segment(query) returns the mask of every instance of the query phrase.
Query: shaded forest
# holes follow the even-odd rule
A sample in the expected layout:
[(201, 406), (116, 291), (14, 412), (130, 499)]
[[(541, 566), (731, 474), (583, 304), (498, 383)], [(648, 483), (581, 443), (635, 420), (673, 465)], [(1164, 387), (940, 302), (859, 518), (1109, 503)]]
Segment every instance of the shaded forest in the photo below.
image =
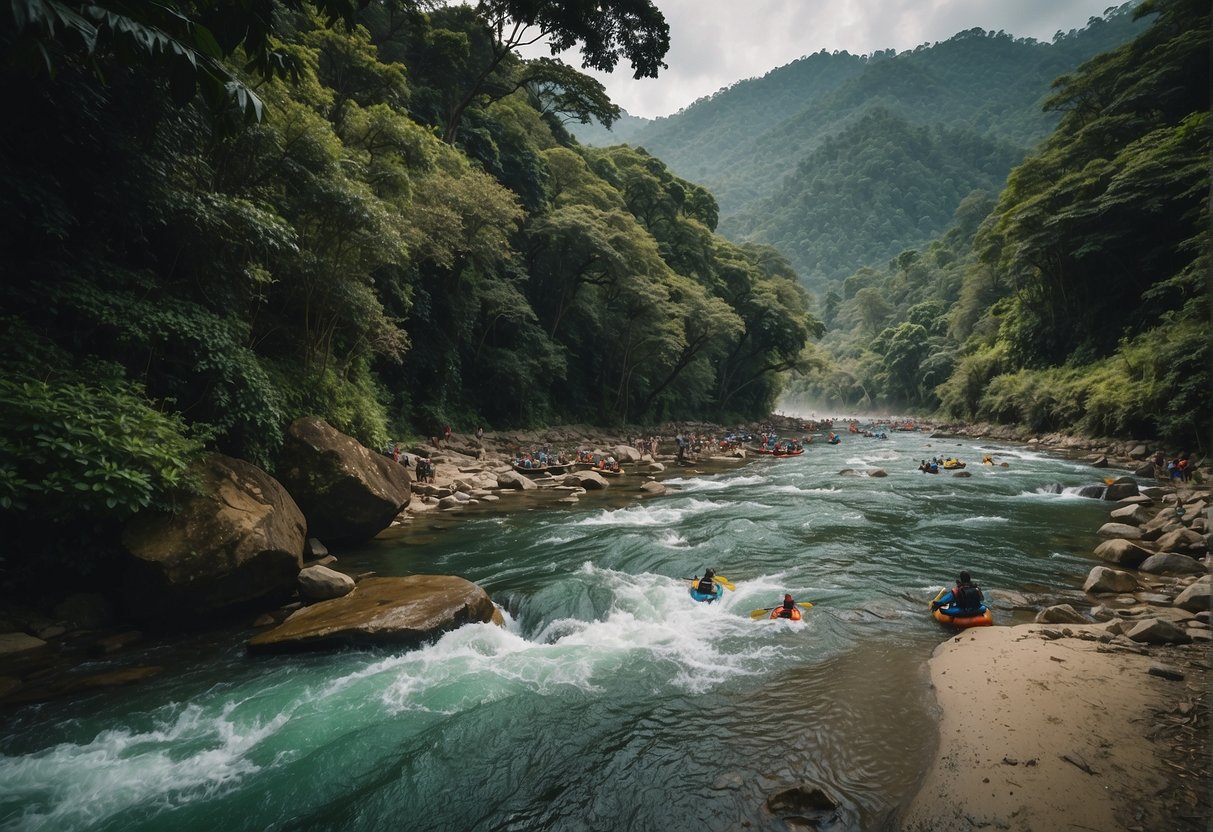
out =
[(219, 3), (102, 6), (19, 0), (6, 12), (0, 84), (14, 118), (1, 131), (0, 315), (6, 330), (0, 388), (0, 508), (11, 518), (120, 518), (151, 504), (164, 505), (192, 457), (209, 448), (272, 468), (285, 424), (314, 413), (375, 448), (392, 438), (434, 434), (447, 422), (468, 430), (578, 421), (617, 424), (697, 417), (732, 418), (765, 416), (819, 324), (789, 263), (771, 248), (730, 243), (714, 233), (719, 213), (713, 196), (640, 149), (580, 147), (564, 127), (568, 121), (619, 115), (597, 82), (555, 59), (521, 60), (513, 48), (541, 31), (560, 47), (579, 46), (586, 65), (608, 70), (624, 60), (639, 78), (660, 71), (669, 36), (660, 13), (649, 3), (609, 3), (586, 7), (526, 0), (434, 8), (408, 0), (259, 3), (233, 10)]

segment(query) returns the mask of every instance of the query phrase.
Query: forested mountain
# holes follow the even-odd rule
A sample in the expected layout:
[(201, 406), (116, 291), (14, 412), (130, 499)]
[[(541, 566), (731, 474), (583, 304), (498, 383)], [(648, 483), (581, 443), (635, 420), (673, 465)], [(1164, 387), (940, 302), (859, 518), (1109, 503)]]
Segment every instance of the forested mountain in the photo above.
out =
[[(1001, 177), (1057, 124), (1057, 114), (1040, 109), (1052, 81), (1094, 55), (1128, 40), (1143, 27), (1127, 4), (1081, 29), (1057, 34), (1051, 44), (976, 28), (896, 55), (891, 49), (865, 56), (820, 52), (754, 79), (742, 81), (675, 114), (615, 139), (646, 148), (684, 178), (703, 184), (717, 196), (721, 211), (721, 232), (730, 238), (774, 244), (787, 255), (809, 287), (821, 292), (827, 279), (840, 279), (859, 266), (881, 263), (903, 245), (918, 245), (943, 231), (968, 182), (974, 187), (1001, 187)], [(947, 161), (932, 147), (925, 158), (913, 160), (919, 191), (939, 191), (929, 180), (950, 178), (954, 197), (948, 205), (922, 210), (922, 200), (907, 195), (907, 176), (896, 176), (897, 197), (882, 193), (879, 203), (854, 202), (870, 190), (847, 177), (908, 160), (903, 154), (889, 155), (890, 138), (873, 129), (855, 131), (867, 114), (879, 111), (912, 126), (946, 130), (968, 148), (982, 142), (997, 148), (986, 163), (975, 167)], [(914, 233), (898, 218), (887, 224), (895, 239), (875, 233), (858, 235), (817, 228), (816, 218), (882, 211), (890, 207), (912, 217)], [(826, 144), (838, 145), (845, 136), (860, 164), (841, 154), (816, 155)], [(787, 210), (788, 204), (814, 206), (813, 215), (802, 217)], [(820, 188), (825, 183), (846, 185), (839, 191)], [(846, 170), (822, 170), (821, 165), (846, 165)]]
[(714, 198), (641, 150), (580, 148), (561, 126), (565, 119), (619, 114), (595, 81), (550, 58), (524, 62), (502, 36), (525, 22), (574, 40), (595, 34), (585, 53), (599, 69), (625, 57), (641, 72), (654, 71), (665, 51), (665, 23), (648, 3), (602, 3), (576, 14), (563, 4), (507, 3), (437, 8), (411, 3), (276, 5), (273, 18), (233, 19), (227, 4), (113, 8), (107, 17), (82, 16), (66, 31), (58, 23), (68, 6), (17, 0), (21, 15), (5, 22), (0, 87), (13, 117), (1, 130), (0, 316), (7, 336), (0, 346), (0, 513), (7, 521), (67, 518), (82, 531), (169, 499), (188, 461), (205, 447), (273, 468), (286, 424), (314, 413), (373, 447), (391, 438), (434, 434), (443, 424), (505, 428), (553, 421), (646, 422), (670, 418), (764, 416), (818, 325), (787, 261), (769, 249), (735, 245), (714, 234), (718, 210)]
[(960, 418), (1024, 424), (1036, 430), (1078, 428), (1097, 435), (1162, 436), (1201, 449), (1213, 420), (1209, 298), (1210, 8), (1198, 0), (1155, 0), (1140, 7), (1152, 25), (1130, 43), (1096, 57), (1058, 81), (1046, 106), (1062, 115), (1057, 129), (1012, 173), (1000, 196), (980, 192), (964, 199), (947, 234), (918, 250), (906, 250), (882, 267), (860, 269), (824, 294), (821, 311), (829, 327), (812, 371), (794, 387), (812, 398), (842, 407), (910, 408)]

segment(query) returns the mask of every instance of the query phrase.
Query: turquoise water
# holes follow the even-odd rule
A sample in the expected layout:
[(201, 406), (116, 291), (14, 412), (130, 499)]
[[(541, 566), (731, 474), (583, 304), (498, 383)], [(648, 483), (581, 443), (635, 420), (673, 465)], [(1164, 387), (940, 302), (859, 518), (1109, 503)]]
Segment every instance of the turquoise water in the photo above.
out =
[[(1030, 617), (998, 601), (999, 592), (1040, 593), (1080, 586), (1108, 504), (1076, 496), (1076, 487), (1099, 482), (1105, 471), (1020, 448), (929, 439), (924, 434), (894, 434), (886, 441), (847, 436), (839, 447), (814, 444), (799, 459), (755, 459), (719, 474), (680, 473), (675, 494), (641, 500), (623, 477), (605, 496), (592, 495), (574, 507), (424, 518), (409, 532), (342, 555), (341, 567), (390, 574), (459, 574), (484, 586), (507, 613), (507, 627), (468, 625), (415, 652), (376, 651), (265, 659), (246, 656), (241, 632), (172, 663), (169, 673), (136, 687), (10, 711), (0, 731), (0, 830), (620, 830), (786, 828), (762, 809), (768, 795), (804, 781), (822, 785), (842, 802), (833, 829), (891, 829), (933, 753), (935, 725), (924, 662), (949, 634), (926, 615), (926, 602), (964, 567), (995, 599), (996, 624)], [(707, 566), (736, 581), (737, 589), (712, 605), (691, 602), (684, 578)], [(749, 611), (777, 603), (785, 591), (815, 605), (800, 623), (751, 620)], [(969, 461), (969, 479), (918, 474), (920, 458), (956, 454)], [(884, 467), (888, 478), (840, 477), (841, 468)], [(1011, 464), (1007, 470), (975, 464), (987, 449)]]

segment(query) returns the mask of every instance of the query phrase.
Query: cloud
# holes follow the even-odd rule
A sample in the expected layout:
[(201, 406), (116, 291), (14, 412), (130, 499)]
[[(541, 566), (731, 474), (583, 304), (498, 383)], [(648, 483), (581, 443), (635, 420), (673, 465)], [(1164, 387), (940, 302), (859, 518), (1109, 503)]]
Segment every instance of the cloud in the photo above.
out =
[[(656, 79), (634, 80), (625, 64), (609, 75), (595, 73), (615, 102), (634, 115), (650, 117), (669, 114), (740, 80), (757, 76), (822, 49), (863, 54), (889, 48), (901, 51), (924, 43), (945, 40), (958, 32), (976, 27), (992, 31), (1003, 30), (1015, 36), (1050, 40), (1056, 31), (1083, 28), (1091, 16), (1100, 16), (1111, 4), (1106, 0), (968, 0), (751, 0), (743, 4), (730, 0), (655, 0), (671, 27), (671, 48), (665, 62), (670, 66)], [(575, 51), (564, 56), (565, 61), (579, 66)]]

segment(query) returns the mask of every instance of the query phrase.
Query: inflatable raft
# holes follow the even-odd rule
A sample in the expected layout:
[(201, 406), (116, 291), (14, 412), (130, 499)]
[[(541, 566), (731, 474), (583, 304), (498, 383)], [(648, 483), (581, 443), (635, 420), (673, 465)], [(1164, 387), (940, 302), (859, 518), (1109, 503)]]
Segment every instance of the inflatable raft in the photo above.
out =
[[(982, 612), (976, 615), (958, 615), (958, 608), (951, 606), (931, 610), (932, 616), (941, 623), (960, 628), (966, 628), (980, 626), (991, 626), (993, 622), (992, 612), (983, 604)], [(940, 590), (931, 603), (932, 605), (948, 592), (948, 587)]]
[(702, 593), (697, 590), (698, 581), (692, 581), (690, 585), (690, 595), (695, 601), (710, 602), (720, 599), (723, 596), (724, 590), (723, 584), (718, 583), (713, 584), (714, 593)]
[[(798, 621), (802, 620), (802, 614), (800, 609), (796, 607), (793, 607), (790, 618), (785, 620)], [(783, 617), (779, 614), (783, 611), (782, 605), (772, 610), (769, 617), (772, 620), (778, 620)]]

